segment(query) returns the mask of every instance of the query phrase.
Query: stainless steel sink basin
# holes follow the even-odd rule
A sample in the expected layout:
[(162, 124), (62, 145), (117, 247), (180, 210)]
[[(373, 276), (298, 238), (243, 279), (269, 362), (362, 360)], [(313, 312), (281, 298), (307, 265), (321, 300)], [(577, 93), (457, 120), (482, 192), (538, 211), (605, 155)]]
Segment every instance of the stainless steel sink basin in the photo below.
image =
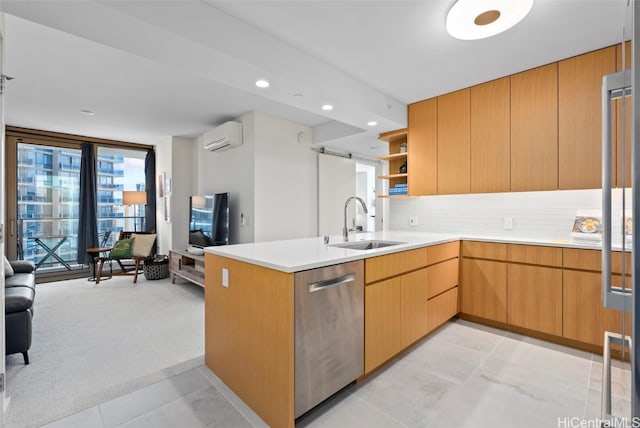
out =
[(350, 249), (361, 250), (368, 250), (381, 248), (403, 244), (407, 242), (388, 241), (378, 240), (364, 240), (362, 241), (349, 242), (340, 244), (334, 244), (330, 246)]

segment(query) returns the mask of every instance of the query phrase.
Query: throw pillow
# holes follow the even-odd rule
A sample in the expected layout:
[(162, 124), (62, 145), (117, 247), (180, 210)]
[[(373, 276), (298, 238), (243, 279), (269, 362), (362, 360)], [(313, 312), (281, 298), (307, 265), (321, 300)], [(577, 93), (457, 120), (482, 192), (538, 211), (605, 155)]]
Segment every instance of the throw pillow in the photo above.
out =
[(128, 258), (132, 257), (132, 250), (134, 242), (133, 238), (128, 239), (122, 239), (115, 242), (110, 252), (110, 258)]
[(189, 244), (200, 247), (204, 247), (209, 246), (208, 240), (207, 236), (203, 233), (201, 229), (197, 229), (199, 230), (194, 230), (190, 231), (189, 236)]
[(151, 255), (152, 248), (154, 243), (156, 239), (156, 233), (148, 234), (136, 234), (132, 234), (132, 238), (134, 238), (133, 250), (132, 251), (133, 256), (142, 257), (147, 257)]
[(14, 275), (14, 271), (6, 256), (4, 256), (4, 261), (5, 277), (9, 277)]

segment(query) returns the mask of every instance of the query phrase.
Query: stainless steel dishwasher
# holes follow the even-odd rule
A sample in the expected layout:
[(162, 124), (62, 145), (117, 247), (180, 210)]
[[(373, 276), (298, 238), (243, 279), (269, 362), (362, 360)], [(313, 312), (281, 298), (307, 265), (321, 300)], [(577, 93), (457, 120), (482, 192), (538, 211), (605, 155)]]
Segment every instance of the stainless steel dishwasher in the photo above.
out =
[(364, 261), (360, 260), (296, 273), (295, 280), (295, 417), (298, 417), (363, 374), (364, 366)]

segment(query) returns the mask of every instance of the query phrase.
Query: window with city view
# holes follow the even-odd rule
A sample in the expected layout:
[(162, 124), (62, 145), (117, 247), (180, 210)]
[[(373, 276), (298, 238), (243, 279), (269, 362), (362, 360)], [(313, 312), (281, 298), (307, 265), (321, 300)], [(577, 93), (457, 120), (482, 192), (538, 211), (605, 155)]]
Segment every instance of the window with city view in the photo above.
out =
[[(34, 261), (39, 269), (60, 270), (70, 270), (83, 267), (77, 264), (77, 240), (78, 234), (81, 149), (17, 142), (16, 208), (17, 244), (17, 258)], [(107, 245), (111, 243), (119, 230), (135, 230), (136, 224), (141, 226), (145, 206), (123, 207), (123, 190), (145, 190), (144, 159), (146, 151), (105, 147), (99, 146), (97, 150), (96, 170), (98, 230), (99, 236), (110, 235)]]

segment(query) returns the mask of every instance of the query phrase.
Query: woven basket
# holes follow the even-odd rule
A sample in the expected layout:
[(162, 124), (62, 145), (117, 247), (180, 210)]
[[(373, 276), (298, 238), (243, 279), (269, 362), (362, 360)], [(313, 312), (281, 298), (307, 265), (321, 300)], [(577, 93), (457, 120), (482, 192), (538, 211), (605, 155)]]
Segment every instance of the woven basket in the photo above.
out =
[(168, 259), (157, 261), (145, 261), (143, 267), (143, 272), (146, 279), (151, 280), (157, 280), (167, 278), (169, 275), (169, 268)]

